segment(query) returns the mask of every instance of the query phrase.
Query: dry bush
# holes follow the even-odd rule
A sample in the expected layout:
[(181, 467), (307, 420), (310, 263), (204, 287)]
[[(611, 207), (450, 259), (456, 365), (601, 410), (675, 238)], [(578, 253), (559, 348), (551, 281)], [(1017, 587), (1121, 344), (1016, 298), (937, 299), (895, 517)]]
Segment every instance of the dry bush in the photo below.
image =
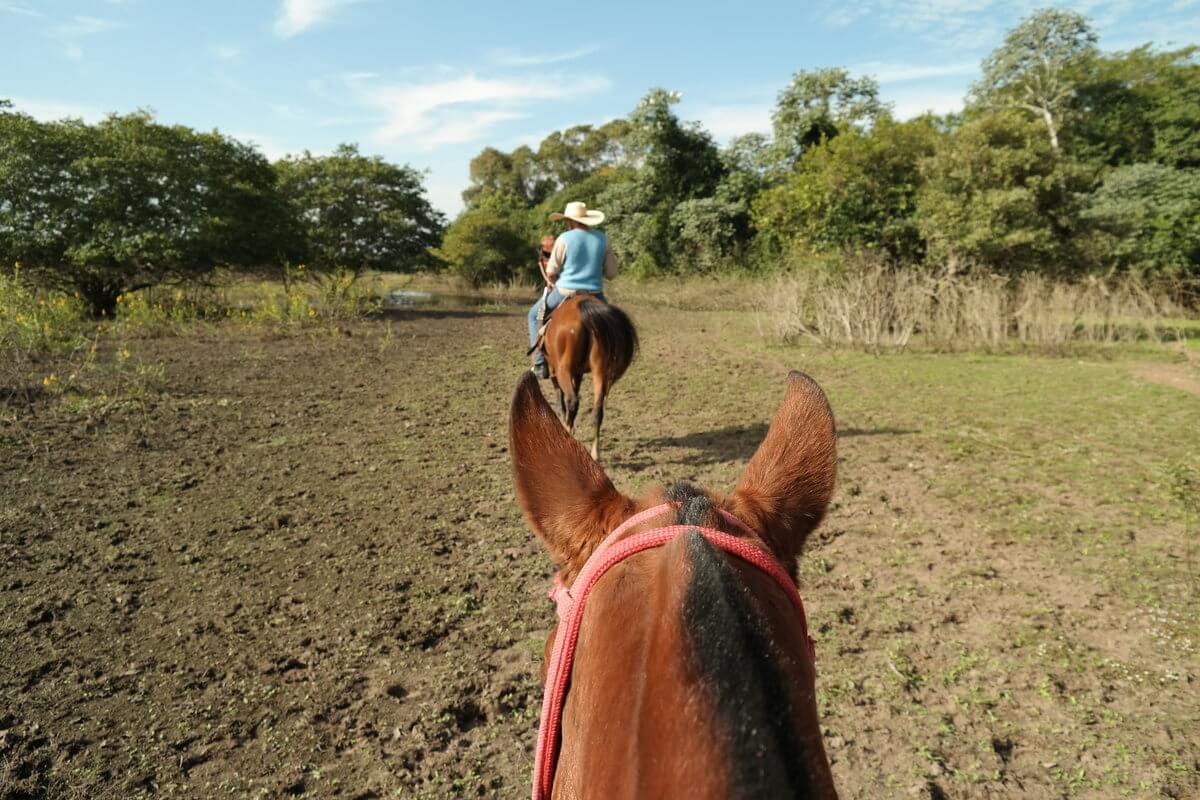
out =
[(852, 257), (844, 270), (795, 271), (775, 281), (766, 301), (765, 334), (786, 343), (806, 339), (829, 345), (861, 348), (876, 352), (918, 345), (938, 351), (1014, 349), (1024, 347), (1058, 353), (1076, 344), (1174, 340), (1182, 337), (1177, 320), (1185, 315), (1169, 289), (1129, 275), (1113, 280), (1089, 278), (1076, 282), (1055, 281), (1033, 273), (1014, 278), (981, 272), (931, 274), (910, 269), (896, 269), (878, 260)]

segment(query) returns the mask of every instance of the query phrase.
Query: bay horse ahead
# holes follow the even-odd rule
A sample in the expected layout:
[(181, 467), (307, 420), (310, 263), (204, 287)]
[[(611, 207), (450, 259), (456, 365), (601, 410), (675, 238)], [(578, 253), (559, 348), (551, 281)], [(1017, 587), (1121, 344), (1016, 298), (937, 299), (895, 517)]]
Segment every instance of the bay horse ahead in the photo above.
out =
[(636, 329), (626, 313), (619, 308), (587, 293), (579, 293), (568, 298), (552, 311), (537, 342), (530, 352), (544, 347), (550, 378), (558, 396), (562, 424), (572, 434), (579, 406), (580, 387), (583, 375), (590, 372), (593, 378), (594, 396), (594, 436), (591, 451), (593, 459), (599, 460), (600, 433), (607, 395), (612, 386), (625, 372), (637, 353), (638, 339)]
[(805, 541), (824, 516), (836, 479), (836, 442), (833, 416), (823, 391), (807, 376), (793, 371), (781, 407), (733, 492), (727, 496), (682, 483), (665, 490), (657, 487), (636, 501), (618, 491), (598, 464), (555, 418), (531, 374), (517, 386), (510, 412), (509, 442), (518, 501), (527, 521), (560, 566), (552, 593), (560, 620), (547, 642), (543, 676), (546, 686), (534, 768), (533, 800), (557, 798), (837, 798), (817, 718), (813, 649), (796, 583), (796, 559)]

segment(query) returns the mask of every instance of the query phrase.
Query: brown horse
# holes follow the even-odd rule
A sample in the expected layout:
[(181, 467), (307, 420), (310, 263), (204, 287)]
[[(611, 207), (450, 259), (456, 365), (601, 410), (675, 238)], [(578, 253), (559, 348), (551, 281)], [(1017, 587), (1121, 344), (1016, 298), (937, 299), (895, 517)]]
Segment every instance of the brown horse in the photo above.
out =
[[(612, 566), (594, 585), (580, 624), (552, 780), (553, 798), (687, 797), (692, 798), (836, 798), (818, 722), (814, 666), (797, 612), (775, 578), (711, 545), (696, 527), (656, 548), (640, 552)], [(519, 384), (512, 403), (509, 436), (518, 501), (527, 521), (562, 567), (557, 578), (569, 588), (606, 535), (635, 514), (667, 501), (677, 504), (666, 512), (676, 524), (718, 529), (775, 557), (794, 581), (796, 559), (807, 537), (823, 518), (835, 482), (836, 448), (833, 414), (820, 387), (804, 374), (792, 372), (782, 406), (731, 495), (720, 495), (682, 483), (635, 500), (620, 493), (577, 441), (563, 431), (531, 375)], [(649, 521), (630, 527), (630, 537), (654, 527)], [(748, 530), (731, 523), (725, 514), (738, 518)]]
[(572, 434), (579, 405), (579, 392), (583, 374), (592, 372), (594, 387), (594, 437), (591, 452), (593, 458), (598, 460), (600, 435), (606, 397), (613, 384), (623, 375), (636, 354), (638, 343), (636, 330), (629, 318), (621, 309), (588, 294), (577, 294), (567, 299), (554, 309), (547, 324), (543, 340), (550, 377), (558, 394), (562, 423)]

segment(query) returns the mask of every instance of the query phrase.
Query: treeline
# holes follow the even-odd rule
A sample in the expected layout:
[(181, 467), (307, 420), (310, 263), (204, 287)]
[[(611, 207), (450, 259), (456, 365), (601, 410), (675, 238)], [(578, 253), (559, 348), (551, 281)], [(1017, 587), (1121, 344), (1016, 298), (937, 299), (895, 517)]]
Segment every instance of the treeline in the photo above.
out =
[(411, 271), (439, 266), (429, 252), (441, 239), (446, 219), (427, 202), (420, 172), (360, 154), (354, 146), (344, 145), (328, 156), (301, 155), (271, 163), (253, 147), (224, 135), (157, 123), (147, 112), (111, 116), (93, 126), (76, 119), (42, 123), (0, 102), (0, 271), (16, 269), (43, 286), (80, 295), (96, 316), (113, 316), (120, 295), (157, 284), (207, 280), (220, 268), (287, 278), (298, 264), (307, 264), (309, 275), (368, 269)]
[(772, 270), (782, 264), (840, 260), (846, 253), (876, 253), (892, 265), (1013, 274), (1032, 272), (1063, 277), (1121, 271), (1152, 275), (1200, 276), (1200, 68), (1195, 47), (1163, 51), (1148, 45), (1127, 52), (1103, 53), (1088, 20), (1075, 12), (1048, 9), (1021, 21), (983, 63), (961, 113), (900, 121), (893, 117), (874, 80), (837, 69), (798, 72), (778, 97), (771, 136), (747, 134), (721, 148), (699, 124), (680, 120), (673, 110), (678, 95), (655, 88), (624, 118), (599, 127), (577, 126), (508, 153), (488, 147), (472, 161), (464, 211), (448, 229), (438, 255), (454, 270), (475, 283), (535, 275), (528, 249), (547, 230), (546, 214), (577, 198), (609, 213), (608, 233), (627, 271), (647, 275)]

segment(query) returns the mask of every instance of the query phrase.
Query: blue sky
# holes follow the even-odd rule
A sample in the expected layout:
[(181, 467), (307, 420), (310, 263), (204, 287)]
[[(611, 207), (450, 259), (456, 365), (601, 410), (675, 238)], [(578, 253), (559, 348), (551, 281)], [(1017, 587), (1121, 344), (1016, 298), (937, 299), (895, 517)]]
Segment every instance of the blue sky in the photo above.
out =
[[(469, 160), (488, 144), (508, 150), (574, 123), (600, 123), (627, 113), (647, 89), (657, 85), (682, 92), (681, 116), (702, 121), (720, 140), (752, 130), (766, 130), (775, 95), (798, 69), (840, 65), (876, 77), (899, 116), (956, 109), (983, 58), (1019, 19), (1047, 2), (971, 0), (844, 0), (660, 3), (493, 3), (381, 0), (0, 0), (0, 94), (34, 117), (99, 119), (105, 112), (152, 108), (162, 121), (221, 131), (254, 142), (271, 158), (298, 151), (328, 152), (340, 141), (358, 142), (363, 150), (428, 171), (426, 182), (433, 203), (451, 215), (460, 209), (459, 192), (466, 186)], [(1200, 42), (1200, 0), (1090, 0), (1062, 4), (1091, 16), (1105, 49), (1126, 49), (1149, 41), (1174, 46)]]

